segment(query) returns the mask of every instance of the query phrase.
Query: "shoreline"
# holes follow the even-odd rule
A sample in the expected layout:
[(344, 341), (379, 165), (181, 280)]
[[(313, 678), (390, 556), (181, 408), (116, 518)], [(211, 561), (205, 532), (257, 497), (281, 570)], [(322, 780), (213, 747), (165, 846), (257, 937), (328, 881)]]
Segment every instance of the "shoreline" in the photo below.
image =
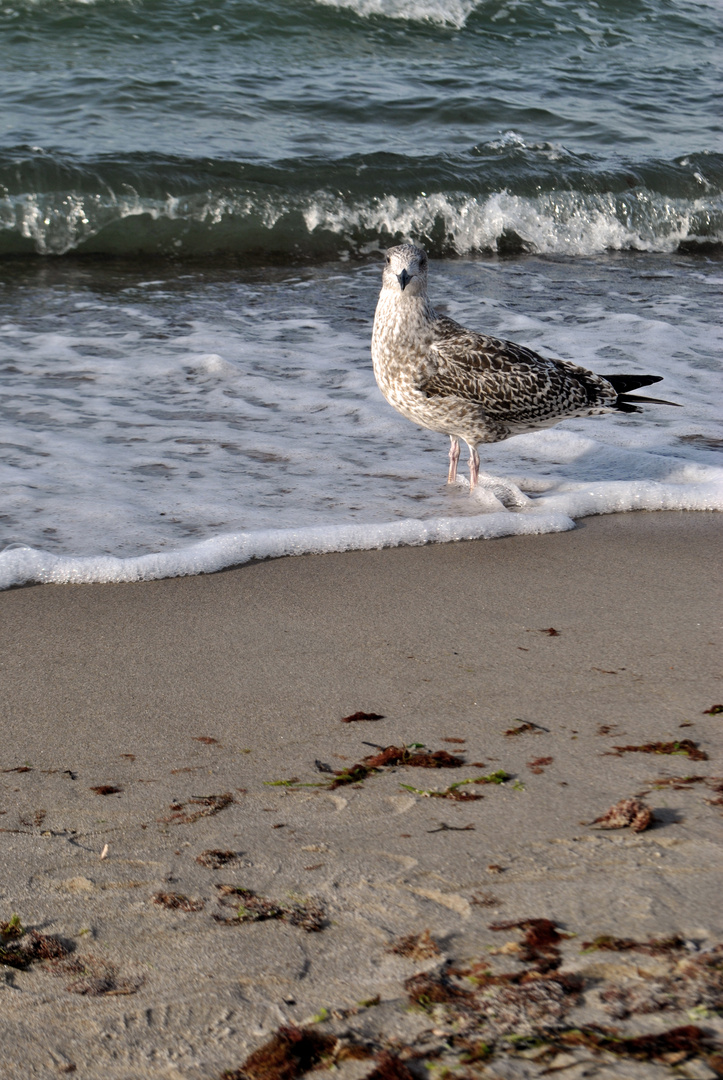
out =
[[(655, 789), (654, 777), (721, 777), (722, 717), (704, 712), (723, 699), (719, 670), (720, 524), (710, 513), (658, 512), (588, 518), (571, 532), (267, 560), (207, 575), (124, 584), (9, 589), (0, 596), (5, 630), (0, 848), (6, 871), (0, 895), (0, 922), (17, 913), (24, 924), (73, 943), (76, 955), (115, 971), (115, 992), (68, 991), (71, 977), (53, 978), (40, 966), (3, 972), (7, 1006), (0, 1021), (10, 1078), (51, 1077), (74, 1065), (83, 1078), (217, 1080), (280, 1027), (380, 996), (380, 1006), (329, 1023), (401, 1038), (409, 1045), (438, 1020), (408, 1012), (404, 984), (416, 972), (485, 955), (512, 936), (490, 932), (490, 923), (546, 917), (582, 939), (606, 933), (641, 940), (679, 934), (703, 948), (723, 938), (716, 865), (720, 858), (720, 816), (708, 782)], [(278, 920), (231, 926), (217, 922), (222, 883), (288, 904), (314, 899), (328, 919), (320, 934)], [(383, 746), (415, 743), (464, 755), (465, 765), (452, 771), (398, 766), (337, 789), (313, 787)], [(613, 803), (643, 793), (657, 820), (646, 832), (602, 831), (589, 825)], [(511, 780), (472, 789), (484, 798), (460, 803), (418, 794), (500, 770)], [(441, 951), (423, 962), (386, 952), (391, 941), (428, 929)], [(690, 739), (709, 759), (615, 751), (615, 746)], [(537, 1077), (545, 1066), (506, 1057), (479, 1075)], [(671, 1011), (628, 1021), (635, 1033), (689, 1023), (685, 1015)], [(572, 939), (564, 944), (565, 970), (583, 971), (593, 963)], [(160, 892), (185, 896), (204, 909), (167, 910), (152, 899)], [(630, 1077), (673, 1075), (656, 1061), (624, 1064)], [(217, 870), (196, 861), (208, 849), (234, 853)], [(381, 720), (340, 723), (356, 710), (384, 714)], [(589, 993), (579, 1016), (595, 1019)], [(537, 726), (513, 737), (504, 733), (523, 723)], [(699, 1022), (714, 1031), (722, 1025), (713, 1015)]]
[(528, 514), (494, 510), (496, 498), (486, 512), (464, 516), (449, 516), (420, 519), (406, 518), (388, 522), (326, 524), (224, 533), (176, 549), (131, 556), (100, 555), (84, 556), (62, 555), (25, 545), (10, 546), (0, 553), (0, 592), (25, 585), (48, 584), (62, 585), (123, 584), (209, 574), (288, 556), (321, 555), (381, 550), (399, 547), (414, 547), (516, 536), (535, 536), (569, 531), (588, 518), (638, 512), (676, 512), (717, 513), (723, 506), (718, 483), (700, 484), (694, 497), (689, 491), (686, 506), (679, 506), (682, 485), (647, 484), (647, 492), (617, 492), (618, 510), (600, 509), (609, 497), (609, 491), (578, 491), (574, 496), (550, 496), (545, 507)]

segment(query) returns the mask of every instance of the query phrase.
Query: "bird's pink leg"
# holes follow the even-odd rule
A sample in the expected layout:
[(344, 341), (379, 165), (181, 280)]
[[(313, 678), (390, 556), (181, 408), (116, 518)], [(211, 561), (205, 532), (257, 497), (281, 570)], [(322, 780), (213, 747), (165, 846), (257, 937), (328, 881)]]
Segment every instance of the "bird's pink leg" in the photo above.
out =
[(454, 436), (450, 436), (451, 441), (451, 445), (449, 453), (449, 458), (450, 462), (448, 476), (448, 483), (456, 483), (457, 467), (460, 455), (460, 448), (458, 439)]
[(475, 447), (470, 446), (469, 471), (470, 469), (470, 491), (474, 490), (478, 482), (480, 461), (479, 456)]

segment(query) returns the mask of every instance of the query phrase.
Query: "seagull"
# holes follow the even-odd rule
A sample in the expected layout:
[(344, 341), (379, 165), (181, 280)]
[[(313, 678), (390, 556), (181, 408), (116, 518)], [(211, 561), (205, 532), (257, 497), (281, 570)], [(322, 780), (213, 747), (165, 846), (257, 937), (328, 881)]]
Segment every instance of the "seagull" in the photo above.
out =
[(571, 362), (543, 357), (523, 346), (470, 330), (435, 311), (427, 295), (428, 259), (423, 248), (407, 243), (388, 248), (372, 335), (372, 356), (375, 376), (382, 394), (393, 407), (413, 423), (450, 436), (448, 483), (456, 483), (461, 439), (469, 448), (470, 491), (478, 485), (489, 487), (505, 507), (522, 506), (530, 501), (513, 483), (479, 472), (478, 444), (498, 442), (525, 432), (551, 427), (567, 418), (599, 415), (615, 412), (642, 412), (638, 403), (675, 404), (644, 396), (629, 397), (631, 391), (661, 381), (662, 377), (653, 375), (598, 375)]

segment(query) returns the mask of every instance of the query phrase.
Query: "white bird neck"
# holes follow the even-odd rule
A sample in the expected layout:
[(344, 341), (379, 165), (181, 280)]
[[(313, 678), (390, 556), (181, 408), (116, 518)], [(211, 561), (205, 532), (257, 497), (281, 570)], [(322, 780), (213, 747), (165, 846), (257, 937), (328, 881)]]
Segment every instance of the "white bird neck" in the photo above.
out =
[(407, 295), (391, 288), (383, 288), (380, 293), (375, 318), (375, 333), (381, 333), (386, 338), (390, 337), (399, 340), (419, 337), (420, 331), (429, 326), (438, 317), (426, 293), (415, 295)]

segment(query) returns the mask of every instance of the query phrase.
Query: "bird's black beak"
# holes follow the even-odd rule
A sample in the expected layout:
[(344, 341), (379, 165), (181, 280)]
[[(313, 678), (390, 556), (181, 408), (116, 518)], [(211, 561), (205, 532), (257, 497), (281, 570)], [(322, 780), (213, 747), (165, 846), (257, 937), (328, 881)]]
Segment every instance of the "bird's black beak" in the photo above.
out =
[(402, 291), (403, 291), (411, 279), (410, 275), (407, 272), (404, 268), (401, 273), (397, 275)]

